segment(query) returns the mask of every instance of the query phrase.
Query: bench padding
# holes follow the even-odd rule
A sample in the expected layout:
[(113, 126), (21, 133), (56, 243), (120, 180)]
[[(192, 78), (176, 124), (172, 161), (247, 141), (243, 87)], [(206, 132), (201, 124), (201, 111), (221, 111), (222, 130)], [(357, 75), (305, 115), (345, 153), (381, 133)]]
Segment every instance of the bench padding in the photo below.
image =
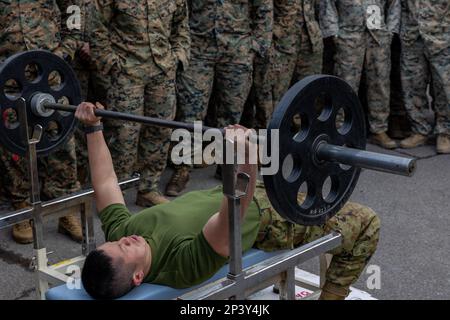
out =
[[(165, 300), (174, 299), (196, 288), (220, 279), (226, 276), (229, 270), (229, 266), (225, 265), (212, 277), (210, 279), (199, 285), (191, 288), (183, 289), (176, 289), (165, 286), (145, 283), (134, 289), (119, 299), (126, 300)], [(65, 285), (61, 285), (47, 290), (46, 297), (49, 300), (92, 300), (92, 299), (83, 288), (79, 289), (70, 289)], [(252, 249), (243, 254), (243, 268), (247, 268), (280, 253), (280, 251), (270, 252), (265, 252), (260, 250)]]

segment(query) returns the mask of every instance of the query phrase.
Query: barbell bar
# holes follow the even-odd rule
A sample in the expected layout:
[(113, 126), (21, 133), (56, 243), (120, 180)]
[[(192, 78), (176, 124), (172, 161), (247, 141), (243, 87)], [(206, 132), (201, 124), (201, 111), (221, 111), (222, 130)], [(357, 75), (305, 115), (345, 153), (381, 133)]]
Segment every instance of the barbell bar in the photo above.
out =
[[(407, 176), (412, 176), (416, 167), (416, 160), (414, 159), (384, 154), (329, 144), (324, 141), (322, 141), (314, 152), (318, 161), (327, 161), (383, 172)], [(177, 121), (161, 119), (113, 111), (96, 109), (94, 112), (96, 116), (108, 119), (112, 119), (135, 122), (148, 125), (158, 126), (175, 129), (184, 129), (193, 132), (195, 129), (194, 124)], [(50, 102), (50, 99), (44, 99), (44, 94), (38, 94), (31, 100), (31, 107), (34, 113), (44, 117), (51, 113), (47, 110), (57, 110), (67, 112), (75, 112), (78, 106), (61, 104)], [(224, 136), (224, 129), (202, 126), (202, 132), (209, 130), (217, 130)], [(264, 143), (264, 136), (259, 136), (255, 138)]]

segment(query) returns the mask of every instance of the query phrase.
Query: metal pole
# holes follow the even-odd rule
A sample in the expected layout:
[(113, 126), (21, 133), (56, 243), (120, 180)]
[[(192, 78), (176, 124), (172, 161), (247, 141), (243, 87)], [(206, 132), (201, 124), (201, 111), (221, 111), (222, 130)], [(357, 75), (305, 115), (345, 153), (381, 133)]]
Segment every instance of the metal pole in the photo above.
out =
[(324, 142), (319, 145), (316, 150), (317, 157), (319, 161), (330, 161), (352, 166), (401, 175), (408, 176), (412, 176), (416, 167), (416, 160), (409, 158), (395, 156), (362, 150), (328, 144)]
[[(224, 164), (222, 167), (223, 191), (224, 195), (227, 197), (228, 205), (228, 212), (229, 244), (230, 252), (229, 273), (227, 277), (237, 283), (244, 277), (242, 270), (242, 243), (240, 211), (241, 211), (240, 198), (236, 194), (236, 164)], [(224, 138), (224, 157), (225, 159), (226, 152), (235, 147), (235, 144)], [(245, 293), (243, 289), (235, 295), (230, 298), (240, 300), (245, 298)]]
[(34, 254), (36, 258), (36, 267), (38, 272), (36, 272), (37, 294), (39, 299), (45, 299), (45, 293), (48, 289), (49, 283), (40, 277), (40, 270), (47, 267), (48, 262), (46, 249), (44, 244), (43, 237), (42, 205), (40, 197), (40, 190), (37, 159), (36, 144), (40, 141), (42, 133), (42, 126), (36, 125), (31, 136), (29, 131), (25, 99), (21, 98), (16, 101), (16, 106), (18, 111), (22, 137), (28, 144), (27, 158), (31, 190), (30, 201), (33, 208), (32, 214), (33, 218), (32, 223), (34, 243)]
[[(177, 129), (185, 129), (189, 131), (194, 131), (194, 124), (190, 123), (178, 122), (180, 121), (167, 120), (143, 116), (138, 115), (112, 111), (96, 109), (94, 113), (96, 116), (105, 118), (110, 119), (114, 119), (135, 122), (150, 125), (160, 126), (168, 128)], [(77, 106), (53, 103), (44, 103), (44, 108), (58, 110), (68, 112), (76, 112)], [(225, 131), (222, 129), (214, 128), (206, 126), (202, 126), (202, 132), (209, 130), (217, 130), (222, 133)]]

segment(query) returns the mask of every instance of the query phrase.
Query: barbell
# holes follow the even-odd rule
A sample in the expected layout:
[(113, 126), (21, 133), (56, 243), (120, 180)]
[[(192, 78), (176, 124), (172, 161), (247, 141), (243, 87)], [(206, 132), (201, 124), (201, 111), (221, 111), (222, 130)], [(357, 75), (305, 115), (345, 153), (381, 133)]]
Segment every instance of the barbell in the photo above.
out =
[[(276, 108), (268, 127), (267, 141), (264, 145), (269, 149), (265, 154), (271, 154), (271, 130), (278, 130), (279, 141), (275, 144), (279, 150), (279, 162), (282, 168), (274, 174), (263, 176), (267, 194), (271, 203), (280, 215), (294, 223), (309, 225), (323, 224), (340, 210), (353, 192), (362, 168), (409, 176), (414, 173), (416, 165), (415, 159), (401, 157), (366, 151), (366, 133), (364, 115), (358, 97), (346, 82), (336, 77), (323, 75), (316, 75), (305, 78), (289, 89)], [(17, 119), (16, 101), (20, 98), (26, 100), (28, 125), (32, 128), (37, 125), (42, 126), (44, 133), (36, 148), (38, 156), (46, 155), (64, 142), (73, 131), (77, 123), (74, 114), (76, 107), (81, 101), (81, 92), (79, 83), (73, 70), (63, 59), (47, 51), (41, 50), (34, 50), (16, 54), (7, 59), (0, 67), (0, 104), (3, 120), (0, 124), (0, 141), (9, 151), (22, 155), (26, 154), (29, 145), (20, 137), (20, 124)], [(193, 124), (104, 110), (95, 110), (97, 116), (172, 128), (182, 128), (193, 131)], [(305, 197), (298, 197), (299, 191), (306, 186)], [(61, 81), (53, 84), (55, 71), (59, 76)], [(203, 130), (214, 129), (203, 126)], [(34, 70), (31, 78), (29, 69)], [(323, 190), (326, 183), (329, 190)]]

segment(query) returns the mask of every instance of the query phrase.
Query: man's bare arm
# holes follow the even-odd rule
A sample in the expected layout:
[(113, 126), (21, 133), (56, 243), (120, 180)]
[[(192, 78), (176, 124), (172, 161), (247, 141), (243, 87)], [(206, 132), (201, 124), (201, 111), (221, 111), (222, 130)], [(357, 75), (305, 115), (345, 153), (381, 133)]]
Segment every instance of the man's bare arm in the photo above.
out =
[[(111, 155), (104, 139), (103, 133), (101, 130), (93, 133), (87, 134), (87, 142), (89, 162), (91, 178), (95, 196), (97, 209), (99, 212), (111, 204), (125, 204), (121, 189), (118, 184), (118, 180), (114, 170)], [(96, 107), (90, 103), (82, 103), (78, 108), (75, 114), (76, 117), (87, 126), (100, 125), (100, 119), (95, 116), (94, 111)], [(97, 104), (97, 108), (103, 108), (98, 102)]]
[[(229, 257), (229, 228), (228, 205), (228, 199), (224, 196), (221, 206), (220, 211), (210, 218), (203, 229), (203, 234), (210, 245), (220, 256)], [(246, 164), (238, 165), (238, 172), (249, 174), (250, 180), (248, 186), (246, 195), (241, 198), (241, 210), (240, 215), (241, 223), (244, 219), (245, 215), (254, 195), (258, 171), (258, 167), (257, 164), (250, 164), (248, 154), (246, 155)], [(249, 132), (247, 130), (246, 137), (239, 137), (245, 141), (238, 141), (238, 143), (246, 143), (246, 152), (252, 149), (249, 147), (248, 136)], [(238, 129), (242, 129), (244, 128), (236, 124), (233, 128)]]

